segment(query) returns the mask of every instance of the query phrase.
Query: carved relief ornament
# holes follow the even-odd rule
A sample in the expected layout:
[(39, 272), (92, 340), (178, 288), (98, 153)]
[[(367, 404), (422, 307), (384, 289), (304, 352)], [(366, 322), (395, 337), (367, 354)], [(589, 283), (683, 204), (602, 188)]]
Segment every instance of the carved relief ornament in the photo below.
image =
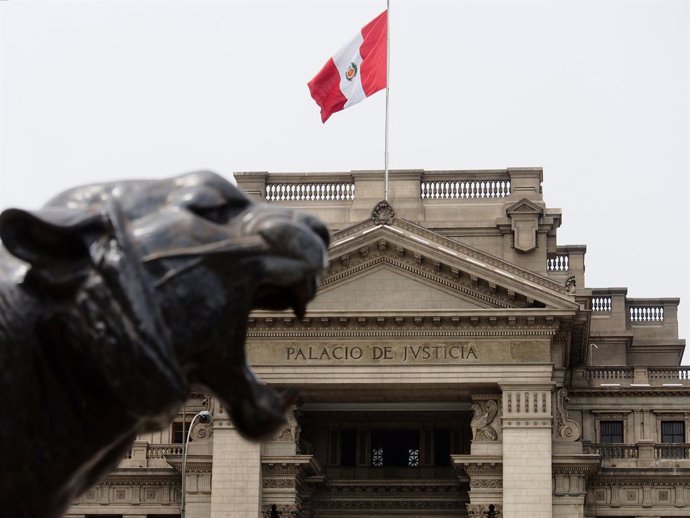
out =
[(482, 401), (472, 404), (473, 416), (471, 422), (472, 436), (474, 441), (496, 441), (498, 437), (496, 430), (491, 424), (494, 420), (498, 412), (498, 405), (496, 400), (489, 400), (487, 401)]
[(379, 225), (393, 225), (395, 218), (395, 213), (391, 205), (387, 201), (383, 200), (378, 202), (372, 211), (371, 216), (373, 223)]

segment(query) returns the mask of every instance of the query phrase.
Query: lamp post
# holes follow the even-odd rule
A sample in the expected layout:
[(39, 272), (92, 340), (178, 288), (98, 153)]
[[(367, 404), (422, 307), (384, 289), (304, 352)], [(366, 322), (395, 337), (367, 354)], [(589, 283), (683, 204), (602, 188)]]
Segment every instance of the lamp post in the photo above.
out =
[[(181, 501), (180, 512), (181, 518), (185, 518), (186, 488), (186, 465), (188, 445), (193, 427), (198, 419), (198, 423), (208, 424), (213, 422), (213, 415), (208, 411), (204, 410), (196, 414), (191, 421), (183, 449), (182, 468), (181, 491)], [(183, 424), (183, 435), (184, 433), (184, 422)]]

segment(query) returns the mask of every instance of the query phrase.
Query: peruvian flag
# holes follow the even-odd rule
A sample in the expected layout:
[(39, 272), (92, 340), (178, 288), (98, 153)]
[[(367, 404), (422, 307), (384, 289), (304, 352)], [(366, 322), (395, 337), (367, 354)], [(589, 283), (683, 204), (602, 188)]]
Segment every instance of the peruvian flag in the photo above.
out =
[(387, 44), (387, 11), (385, 11), (363, 27), (354, 39), (347, 44), (326, 63), (321, 70), (308, 84), (312, 97), (321, 108), (321, 118), (324, 123), (333, 113), (358, 103), (386, 86)]

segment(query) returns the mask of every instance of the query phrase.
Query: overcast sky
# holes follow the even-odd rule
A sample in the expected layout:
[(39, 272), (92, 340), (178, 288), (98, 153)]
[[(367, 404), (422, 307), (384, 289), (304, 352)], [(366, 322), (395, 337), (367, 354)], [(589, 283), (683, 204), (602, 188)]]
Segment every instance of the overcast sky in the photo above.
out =
[[(546, 204), (564, 210), (559, 244), (587, 244), (587, 287), (627, 286), (631, 297), (681, 297), (681, 337), (687, 337), (690, 301), (689, 278), (689, 170), (690, 15), (686, 1), (419, 1), (391, 0), (390, 168), (457, 169), (543, 166)], [(229, 176), (235, 171), (336, 171), (383, 168), (384, 93), (380, 93), (322, 123), (306, 86), (328, 58), (385, 8), (385, 1), (240, 1), (37, 2), (0, 2), (1, 65), (0, 160), (0, 207), (37, 207), (58, 191), (77, 184), (126, 177), (162, 177), (206, 167)]]

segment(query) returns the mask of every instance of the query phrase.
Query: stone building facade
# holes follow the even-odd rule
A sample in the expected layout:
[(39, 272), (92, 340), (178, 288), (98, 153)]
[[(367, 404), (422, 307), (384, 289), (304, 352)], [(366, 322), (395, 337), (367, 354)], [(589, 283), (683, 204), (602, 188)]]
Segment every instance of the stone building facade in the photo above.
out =
[(187, 518), (265, 517), (366, 518), (385, 516), (545, 518), (550, 517), (690, 517), (690, 367), (679, 366), (685, 344), (677, 335), (677, 299), (628, 299), (625, 288), (591, 288), (585, 282), (585, 246), (558, 244), (561, 210), (547, 207), (542, 194), (542, 169), (534, 168), (479, 171), (395, 171), (390, 174), (388, 202), (383, 201), (383, 173), (375, 171), (317, 174), (238, 173), (238, 184), (257, 198), (311, 212), (325, 220), (333, 230), (329, 267), (319, 294), (302, 320), (287, 312), (256, 311), (250, 318), (247, 351), (256, 373), (276, 388), (296, 387), (301, 403), (290, 412), (288, 423), (273, 439), (260, 444), (244, 441), (211, 395), (196, 391), (168, 430), (142, 435), (119, 467), (73, 505), (67, 517), (180, 517), (182, 425), (203, 409), (215, 415), (214, 424), (194, 426), (185, 470)]

